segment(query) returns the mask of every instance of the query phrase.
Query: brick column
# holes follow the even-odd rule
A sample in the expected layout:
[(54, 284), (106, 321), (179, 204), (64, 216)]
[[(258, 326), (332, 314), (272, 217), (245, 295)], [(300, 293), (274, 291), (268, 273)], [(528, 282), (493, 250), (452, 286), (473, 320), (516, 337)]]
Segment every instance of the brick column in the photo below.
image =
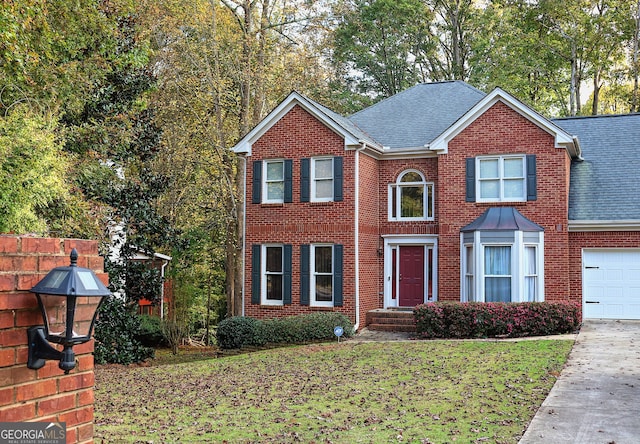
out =
[(31, 421), (54, 422), (65, 422), (67, 429), (67, 443), (93, 443), (94, 387), (93, 341), (73, 347), (77, 362), (76, 368), (66, 375), (58, 367), (58, 361), (47, 361), (45, 366), (37, 370), (27, 369), (27, 328), (43, 323), (35, 295), (28, 291), (54, 267), (69, 265), (69, 256), (72, 249), (76, 248), (79, 254), (78, 266), (92, 269), (106, 285), (108, 279), (104, 271), (103, 259), (98, 255), (97, 241), (66, 239), (7, 236), (1, 235), (0, 240), (0, 421), (7, 422)]

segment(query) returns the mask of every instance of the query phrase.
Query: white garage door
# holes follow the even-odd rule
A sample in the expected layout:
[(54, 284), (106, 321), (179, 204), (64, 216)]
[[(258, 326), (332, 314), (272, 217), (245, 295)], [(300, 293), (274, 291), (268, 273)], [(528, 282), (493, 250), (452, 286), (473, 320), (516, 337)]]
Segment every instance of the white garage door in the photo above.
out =
[(583, 318), (628, 319), (640, 319), (640, 250), (626, 249), (618, 249), (614, 250), (583, 250)]

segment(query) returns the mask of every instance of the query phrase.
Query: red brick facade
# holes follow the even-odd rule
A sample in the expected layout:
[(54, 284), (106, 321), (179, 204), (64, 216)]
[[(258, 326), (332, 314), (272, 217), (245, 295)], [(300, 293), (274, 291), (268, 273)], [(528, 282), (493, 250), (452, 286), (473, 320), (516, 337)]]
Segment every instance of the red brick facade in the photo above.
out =
[[(592, 247), (640, 246), (640, 233), (570, 233), (568, 217), (571, 156), (566, 146), (559, 147), (555, 135), (536, 118), (498, 100), (448, 139), (447, 150), (415, 152), (403, 158), (352, 146), (345, 149), (346, 139), (319, 118), (296, 104), (252, 141), (247, 161), (245, 280), (245, 315), (262, 318), (299, 314), (323, 309), (300, 304), (300, 245), (319, 242), (344, 245), (344, 305), (332, 308), (346, 314), (364, 326), (367, 311), (387, 306), (391, 292), (391, 282), (397, 245), (416, 243), (432, 248), (436, 300), (461, 301), (461, 229), (476, 219), (491, 207), (503, 206), (514, 207), (525, 217), (544, 228), (544, 301), (582, 301), (581, 250)], [(535, 155), (536, 166), (537, 196), (525, 202), (491, 203), (469, 202), (465, 199), (466, 159), (492, 155)], [(292, 300), (290, 305), (271, 307), (251, 302), (252, 257), (251, 246), (266, 243), (292, 243)], [(301, 159), (315, 156), (342, 156), (344, 161), (344, 199), (338, 202), (318, 203), (300, 202), (300, 181)], [(433, 220), (413, 221), (391, 221), (389, 215), (390, 187), (408, 170), (418, 171), (427, 183), (433, 185), (434, 205)], [(252, 162), (266, 159), (291, 159), (293, 163), (293, 197), (291, 203), (272, 205), (252, 203)]]
[(57, 361), (47, 361), (45, 366), (37, 370), (27, 369), (27, 328), (43, 323), (37, 304), (36, 296), (28, 291), (54, 267), (68, 265), (71, 249), (76, 248), (79, 254), (78, 266), (92, 269), (107, 284), (107, 275), (103, 273), (103, 260), (97, 253), (96, 241), (8, 236), (0, 236), (0, 420), (8, 422), (34, 421), (67, 423), (67, 443), (89, 443), (93, 441), (94, 368), (93, 355), (93, 341), (73, 347), (77, 362), (76, 368), (66, 375), (59, 369)]

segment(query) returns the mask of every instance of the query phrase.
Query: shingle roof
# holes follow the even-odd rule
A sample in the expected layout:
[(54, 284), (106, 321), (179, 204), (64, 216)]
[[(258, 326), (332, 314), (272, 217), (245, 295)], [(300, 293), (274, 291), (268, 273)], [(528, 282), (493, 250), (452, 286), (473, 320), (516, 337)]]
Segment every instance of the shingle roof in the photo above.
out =
[(335, 112), (321, 104), (305, 96), (306, 99), (324, 113), (327, 117), (331, 119), (344, 129), (365, 142), (372, 146), (378, 146), (379, 142), (370, 137), (368, 134), (347, 118)]
[(433, 140), (454, 123), (484, 97), (486, 94), (462, 81), (450, 81), (437, 83), (419, 84), (356, 113), (350, 116), (349, 120), (385, 147), (394, 148), (415, 148), (424, 146)]
[(574, 161), (571, 166), (571, 174), (569, 200), (569, 220), (578, 221), (605, 221), (640, 220), (640, 193), (637, 186), (640, 181), (640, 114), (629, 115), (582, 117), (577, 118), (555, 119), (554, 123), (577, 137), (581, 145), (583, 161)]

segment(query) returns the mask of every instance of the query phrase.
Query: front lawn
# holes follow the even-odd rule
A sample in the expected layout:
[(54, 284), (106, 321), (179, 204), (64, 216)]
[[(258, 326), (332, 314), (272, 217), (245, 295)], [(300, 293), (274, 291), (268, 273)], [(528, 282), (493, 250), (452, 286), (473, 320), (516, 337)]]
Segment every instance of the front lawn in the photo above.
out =
[(567, 357), (573, 342), (566, 340), (525, 340), (517, 342), (433, 341), (362, 343), (351, 341), (274, 349), (239, 355), (177, 363), (175, 359), (159, 357), (150, 367), (96, 367), (95, 443), (132, 442), (148, 443), (207, 442), (248, 442), (359, 443), (411, 442), (426, 443), (472, 442), (516, 443), (551, 388)]

